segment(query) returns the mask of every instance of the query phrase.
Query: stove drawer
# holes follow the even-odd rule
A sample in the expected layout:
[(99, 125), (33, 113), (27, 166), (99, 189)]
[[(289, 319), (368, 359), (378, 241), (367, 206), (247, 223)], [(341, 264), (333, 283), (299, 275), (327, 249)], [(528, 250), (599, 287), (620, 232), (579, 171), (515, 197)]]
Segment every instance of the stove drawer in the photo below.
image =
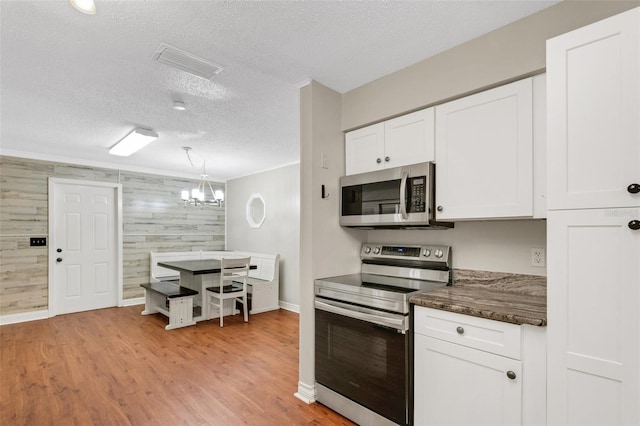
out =
[(504, 356), (515, 359), (521, 359), (521, 329), (518, 325), (429, 308), (419, 306), (415, 306), (414, 315), (414, 333), (439, 339), (461, 345)]

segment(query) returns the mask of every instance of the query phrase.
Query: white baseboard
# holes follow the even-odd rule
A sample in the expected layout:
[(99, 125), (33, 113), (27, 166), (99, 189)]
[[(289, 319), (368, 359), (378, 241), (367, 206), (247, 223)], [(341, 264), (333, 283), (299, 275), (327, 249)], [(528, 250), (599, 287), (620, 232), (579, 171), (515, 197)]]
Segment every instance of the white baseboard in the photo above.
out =
[(139, 297), (141, 298), (124, 299), (122, 302), (122, 307), (132, 306), (137, 305), (145, 304), (145, 297)]
[(280, 308), (297, 313), (300, 313), (300, 306), (298, 305), (282, 301), (279, 302)]
[(314, 403), (316, 399), (316, 391), (315, 386), (310, 386), (304, 383), (300, 382), (298, 384), (298, 392), (294, 393), (297, 398), (308, 404)]
[(38, 311), (32, 311), (20, 313), (13, 314), (9, 314), (0, 316), (0, 325), (6, 325), (11, 324), (31, 321), (45, 319), (49, 318), (49, 310), (40, 310)]

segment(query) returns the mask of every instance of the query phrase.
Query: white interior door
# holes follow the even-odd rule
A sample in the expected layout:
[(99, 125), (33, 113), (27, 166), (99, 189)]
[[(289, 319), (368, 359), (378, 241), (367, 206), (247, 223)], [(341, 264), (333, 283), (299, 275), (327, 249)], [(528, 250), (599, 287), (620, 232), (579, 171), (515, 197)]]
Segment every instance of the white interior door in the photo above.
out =
[(53, 214), (50, 251), (52, 258), (50, 262), (53, 272), (50, 307), (54, 315), (111, 307), (118, 305), (118, 285), (119, 277), (117, 261), (118, 255), (116, 226), (117, 210), (117, 189), (113, 187), (57, 183), (53, 182), (52, 188)]

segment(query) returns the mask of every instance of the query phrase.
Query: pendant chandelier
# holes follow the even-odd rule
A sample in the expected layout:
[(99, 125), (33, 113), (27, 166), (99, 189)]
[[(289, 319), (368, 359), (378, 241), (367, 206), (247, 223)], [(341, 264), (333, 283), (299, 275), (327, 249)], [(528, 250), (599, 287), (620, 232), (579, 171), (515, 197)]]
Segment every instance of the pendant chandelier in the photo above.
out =
[[(224, 192), (220, 189), (215, 190), (208, 179), (208, 175), (206, 172), (206, 161), (205, 161), (202, 168), (201, 179), (197, 187), (190, 190), (181, 190), (181, 199), (185, 207), (188, 206), (207, 206), (222, 207), (224, 200)], [(190, 147), (181, 147), (185, 152), (192, 167), (194, 167), (189, 152), (192, 148)]]

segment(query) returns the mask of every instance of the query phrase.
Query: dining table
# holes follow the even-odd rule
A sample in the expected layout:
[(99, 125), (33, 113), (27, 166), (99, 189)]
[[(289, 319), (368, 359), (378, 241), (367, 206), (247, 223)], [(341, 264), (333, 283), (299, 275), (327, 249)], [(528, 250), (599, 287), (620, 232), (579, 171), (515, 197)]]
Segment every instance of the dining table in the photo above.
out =
[[(221, 269), (221, 259), (198, 259), (196, 260), (189, 260), (158, 262), (158, 266), (178, 271), (180, 274), (179, 282), (181, 286), (197, 291), (198, 293), (194, 298), (194, 311), (193, 320), (197, 322), (213, 318), (212, 317), (204, 296), (207, 287), (219, 286), (220, 282), (219, 276)], [(235, 305), (232, 300), (227, 300), (224, 309), (224, 315), (232, 315), (235, 311)], [(257, 265), (250, 265), (250, 269), (256, 269)]]

